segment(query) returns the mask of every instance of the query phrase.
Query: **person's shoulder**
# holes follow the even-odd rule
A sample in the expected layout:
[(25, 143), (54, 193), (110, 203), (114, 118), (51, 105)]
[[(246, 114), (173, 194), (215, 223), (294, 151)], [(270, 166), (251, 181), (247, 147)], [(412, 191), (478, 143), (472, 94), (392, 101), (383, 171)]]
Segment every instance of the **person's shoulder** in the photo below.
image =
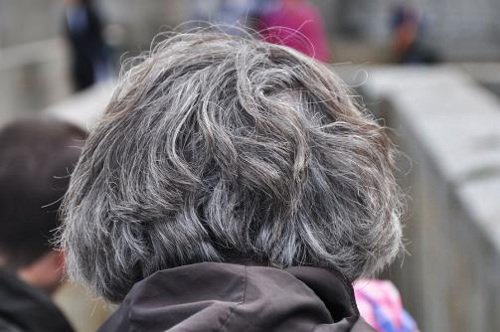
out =
[(3, 318), (0, 314), (0, 331), (5, 332), (21, 332), (23, 331), (22, 328), (12, 322), (8, 321), (4, 316)]

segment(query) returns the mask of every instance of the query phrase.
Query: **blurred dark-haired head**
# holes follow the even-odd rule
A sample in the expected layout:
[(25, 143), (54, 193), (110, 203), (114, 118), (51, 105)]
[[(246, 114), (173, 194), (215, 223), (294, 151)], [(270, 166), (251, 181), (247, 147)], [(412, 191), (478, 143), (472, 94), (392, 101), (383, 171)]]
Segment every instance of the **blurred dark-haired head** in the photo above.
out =
[(27, 119), (14, 122), (0, 129), (0, 259), (2, 264), (14, 270), (18, 270), (29, 266), (51, 251), (51, 240), (54, 230), (59, 226), (58, 213), (61, 198), (67, 190), (70, 174), (79, 157), (81, 147), (86, 136), (84, 131), (73, 125), (53, 119)]

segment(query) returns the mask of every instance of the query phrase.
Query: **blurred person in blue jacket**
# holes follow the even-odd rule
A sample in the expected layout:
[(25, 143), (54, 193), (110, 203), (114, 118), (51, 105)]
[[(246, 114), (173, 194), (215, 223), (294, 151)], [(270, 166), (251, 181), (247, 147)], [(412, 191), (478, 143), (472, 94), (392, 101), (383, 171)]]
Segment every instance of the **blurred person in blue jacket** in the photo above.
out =
[(103, 22), (92, 0), (64, 0), (65, 7), (64, 18), (64, 31), (70, 47), (72, 62), (72, 77), (75, 91), (80, 91), (92, 86), (95, 82), (107, 78), (110, 74), (110, 56), (103, 37)]

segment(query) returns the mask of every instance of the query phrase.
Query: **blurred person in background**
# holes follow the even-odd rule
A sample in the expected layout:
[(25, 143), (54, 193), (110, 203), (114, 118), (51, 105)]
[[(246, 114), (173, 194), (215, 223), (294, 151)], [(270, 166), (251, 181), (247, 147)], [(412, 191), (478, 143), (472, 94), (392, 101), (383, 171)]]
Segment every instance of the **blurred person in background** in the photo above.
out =
[(393, 32), (393, 49), (397, 61), (403, 63), (412, 64), (427, 63), (427, 64), (438, 63), (439, 59), (435, 51), (426, 45), (424, 41), (424, 22), (422, 16), (412, 7), (404, 4), (400, 4), (394, 7), (391, 18), (391, 25)]
[(63, 204), (64, 219), (60, 242), (67, 256), (68, 271), (72, 279), (83, 282), (96, 294), (121, 305), (99, 331), (358, 331), (374, 331), (360, 316), (351, 282), (360, 277), (374, 274), (392, 261), (401, 248), (401, 197), (393, 175), (393, 146), (383, 128), (355, 105), (343, 83), (324, 65), (290, 48), (257, 40), (214, 33), (177, 34), (160, 43), (142, 62), (125, 73), (102, 119), (90, 136), (72, 176), (70, 187)]
[(379, 332), (414, 332), (418, 331), (417, 324), (407, 311), (404, 309), (401, 297), (398, 290), (392, 282), (386, 280), (370, 279), (358, 279), (354, 284), (355, 297), (361, 316), (373, 327)]
[(322, 18), (315, 6), (308, 1), (303, 0), (200, 0), (194, 2), (192, 18), (195, 26), (208, 26), (232, 35), (244, 35), (248, 29), (258, 32), (262, 38), (268, 42), (291, 47), (309, 56), (326, 63), (330, 59), (328, 42)]
[(51, 240), (59, 224), (58, 211), (61, 199), (68, 187), (70, 172), (78, 160), (82, 143), (87, 133), (72, 125), (52, 119), (29, 119), (17, 121), (7, 125), (0, 130), (0, 331), (72, 331), (70, 324), (59, 310), (52, 302), (50, 297), (61, 283), (64, 273), (64, 254), (52, 247)]
[(110, 70), (111, 66), (109, 50), (106, 46), (103, 36), (103, 22), (92, 0), (64, 0), (65, 7), (64, 16), (64, 32), (68, 42), (71, 54), (71, 72), (75, 91), (81, 91), (93, 85), (95, 82), (107, 79), (110, 75)]
[(256, 28), (261, 34), (262, 38), (268, 42), (287, 46), (295, 49), (322, 62), (329, 62), (330, 58), (330, 54), (328, 42), (322, 18), (317, 8), (307, 0), (272, 0), (268, 3), (265, 1), (261, 0), (261, 10), (257, 13), (258, 20), (258, 24)]

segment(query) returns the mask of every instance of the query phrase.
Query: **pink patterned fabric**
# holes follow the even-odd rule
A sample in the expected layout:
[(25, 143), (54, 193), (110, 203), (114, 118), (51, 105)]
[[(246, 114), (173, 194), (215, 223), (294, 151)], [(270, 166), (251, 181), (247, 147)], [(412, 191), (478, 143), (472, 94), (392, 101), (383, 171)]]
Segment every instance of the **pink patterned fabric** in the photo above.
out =
[(398, 291), (392, 282), (374, 279), (359, 279), (354, 284), (355, 295), (358, 307), (362, 317), (379, 332), (413, 332), (418, 330), (416, 323), (404, 309), (400, 295)]

